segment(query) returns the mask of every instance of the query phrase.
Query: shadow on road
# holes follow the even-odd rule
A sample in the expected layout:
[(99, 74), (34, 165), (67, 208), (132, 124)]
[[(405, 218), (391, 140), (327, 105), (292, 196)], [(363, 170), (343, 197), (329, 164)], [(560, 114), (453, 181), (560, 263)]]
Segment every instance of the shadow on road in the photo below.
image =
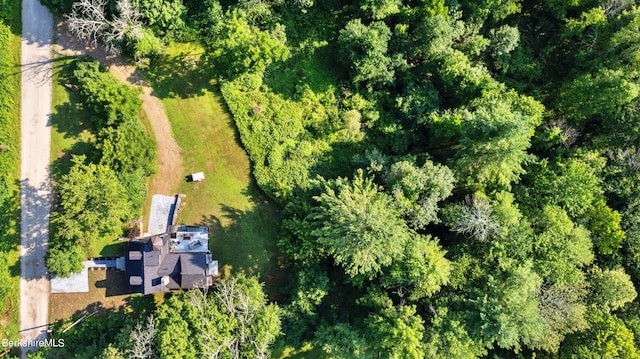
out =
[(21, 216), (22, 250), (20, 255), (21, 273), (21, 277), (26, 280), (37, 280), (47, 277), (47, 270), (44, 261), (44, 256), (47, 252), (49, 228), (49, 213), (52, 201), (51, 189), (51, 185), (48, 181), (40, 184), (38, 187), (33, 187), (28, 178), (21, 180), (21, 192), (22, 212)]

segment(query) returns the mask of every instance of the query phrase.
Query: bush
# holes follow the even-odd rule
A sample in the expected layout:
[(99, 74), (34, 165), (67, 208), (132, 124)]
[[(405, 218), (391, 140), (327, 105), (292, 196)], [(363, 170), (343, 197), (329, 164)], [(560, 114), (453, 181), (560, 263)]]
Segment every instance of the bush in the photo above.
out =
[(155, 159), (156, 151), (154, 141), (146, 135), (144, 129), (139, 122), (126, 122), (117, 127), (111, 127), (103, 128), (98, 135), (98, 142), (96, 146), (101, 152), (100, 164), (107, 166), (119, 173), (126, 173), (133, 172), (139, 169), (143, 172), (144, 176), (148, 176), (156, 172), (156, 166)]
[(79, 62), (74, 74), (79, 86), (79, 91), (83, 98), (85, 106), (95, 114), (92, 118), (95, 127), (99, 130), (107, 126), (114, 127), (122, 123), (130, 121), (137, 121), (138, 114), (141, 110), (142, 103), (139, 97), (141, 90), (138, 88), (133, 88), (121, 82), (111, 74), (100, 70), (98, 61), (92, 61), (90, 62)]
[(80, 246), (67, 244), (58, 244), (49, 249), (46, 258), (46, 264), (50, 273), (57, 275), (57, 276), (67, 278), (73, 273), (79, 273), (83, 268), (82, 260), (84, 260), (85, 254)]

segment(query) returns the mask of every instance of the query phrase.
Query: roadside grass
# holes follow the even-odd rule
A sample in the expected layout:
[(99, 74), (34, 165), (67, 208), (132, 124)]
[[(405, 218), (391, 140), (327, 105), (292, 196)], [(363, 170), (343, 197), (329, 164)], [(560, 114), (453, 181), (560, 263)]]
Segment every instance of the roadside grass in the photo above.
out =
[[(191, 44), (172, 44), (165, 56), (143, 71), (156, 95), (163, 100), (177, 142), (182, 148), (183, 163), (186, 173), (180, 174), (185, 177), (179, 188), (179, 192), (186, 195), (185, 204), (179, 214), (179, 223), (206, 225), (210, 227), (210, 249), (215, 259), (219, 260), (221, 271), (224, 275), (239, 271), (260, 275), (271, 298), (277, 298), (280, 290), (286, 281), (284, 272), (279, 264), (276, 244), (279, 225), (279, 208), (262, 193), (253, 179), (248, 155), (241, 145), (234, 121), (225, 106), (217, 86), (212, 80), (214, 75), (197, 68), (190, 69), (188, 64), (199, 60), (202, 50), (199, 45)], [(206, 179), (199, 183), (186, 182), (189, 173), (203, 171)]]
[(53, 98), (52, 100), (53, 108), (51, 119), (51, 165), (52, 176), (55, 182), (68, 173), (71, 167), (73, 156), (84, 155), (90, 159), (94, 154), (95, 131), (89, 119), (91, 114), (82, 108), (79, 94), (64, 86), (70, 81), (75, 63), (79, 60), (75, 57), (57, 57), (54, 61)]
[(19, 296), (20, 274), (19, 254), (18, 247), (20, 243), (20, 189), (19, 185), (20, 173), (20, 124), (21, 38), (20, 33), (21, 23), (20, 2), (2, 2), (0, 6), (0, 137), (0, 280), (2, 284), (0, 288), (0, 337), (14, 340), (19, 338)]

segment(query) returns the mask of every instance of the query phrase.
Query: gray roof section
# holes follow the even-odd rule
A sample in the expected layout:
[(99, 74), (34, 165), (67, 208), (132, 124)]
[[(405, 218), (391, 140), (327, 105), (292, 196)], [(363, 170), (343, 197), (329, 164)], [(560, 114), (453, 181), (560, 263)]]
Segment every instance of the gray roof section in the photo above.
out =
[[(147, 294), (183, 288), (188, 289), (212, 285), (212, 279), (208, 271), (211, 256), (210, 252), (199, 252), (177, 253), (168, 251), (169, 235), (164, 234), (159, 236), (149, 237), (139, 240), (130, 242), (125, 249), (126, 266), (125, 273), (132, 292), (139, 292)], [(136, 251), (142, 254), (141, 260), (133, 260), (132, 255), (137, 258)]]
[(200, 253), (179, 253), (182, 268), (181, 272), (184, 276), (184, 274), (194, 274), (203, 275), (205, 272), (205, 268), (207, 268), (207, 258), (206, 253), (198, 252)]

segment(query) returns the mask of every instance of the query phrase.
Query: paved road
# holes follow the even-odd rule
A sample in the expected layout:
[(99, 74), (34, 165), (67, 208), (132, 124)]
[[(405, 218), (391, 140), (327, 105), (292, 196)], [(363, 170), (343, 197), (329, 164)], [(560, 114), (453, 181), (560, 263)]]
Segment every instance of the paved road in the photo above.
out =
[[(53, 28), (53, 20), (51, 14), (36, 0), (22, 0), (22, 55), (21, 104), (21, 235), (20, 258), (21, 271), (20, 290), (20, 319), (21, 339), (28, 340), (45, 339), (48, 320), (49, 282), (44, 261), (48, 240), (49, 216), (51, 204), (51, 187), (49, 178), (50, 146), (50, 123), (52, 87), (52, 55), (51, 48)], [(33, 348), (23, 348), (23, 357)]]

